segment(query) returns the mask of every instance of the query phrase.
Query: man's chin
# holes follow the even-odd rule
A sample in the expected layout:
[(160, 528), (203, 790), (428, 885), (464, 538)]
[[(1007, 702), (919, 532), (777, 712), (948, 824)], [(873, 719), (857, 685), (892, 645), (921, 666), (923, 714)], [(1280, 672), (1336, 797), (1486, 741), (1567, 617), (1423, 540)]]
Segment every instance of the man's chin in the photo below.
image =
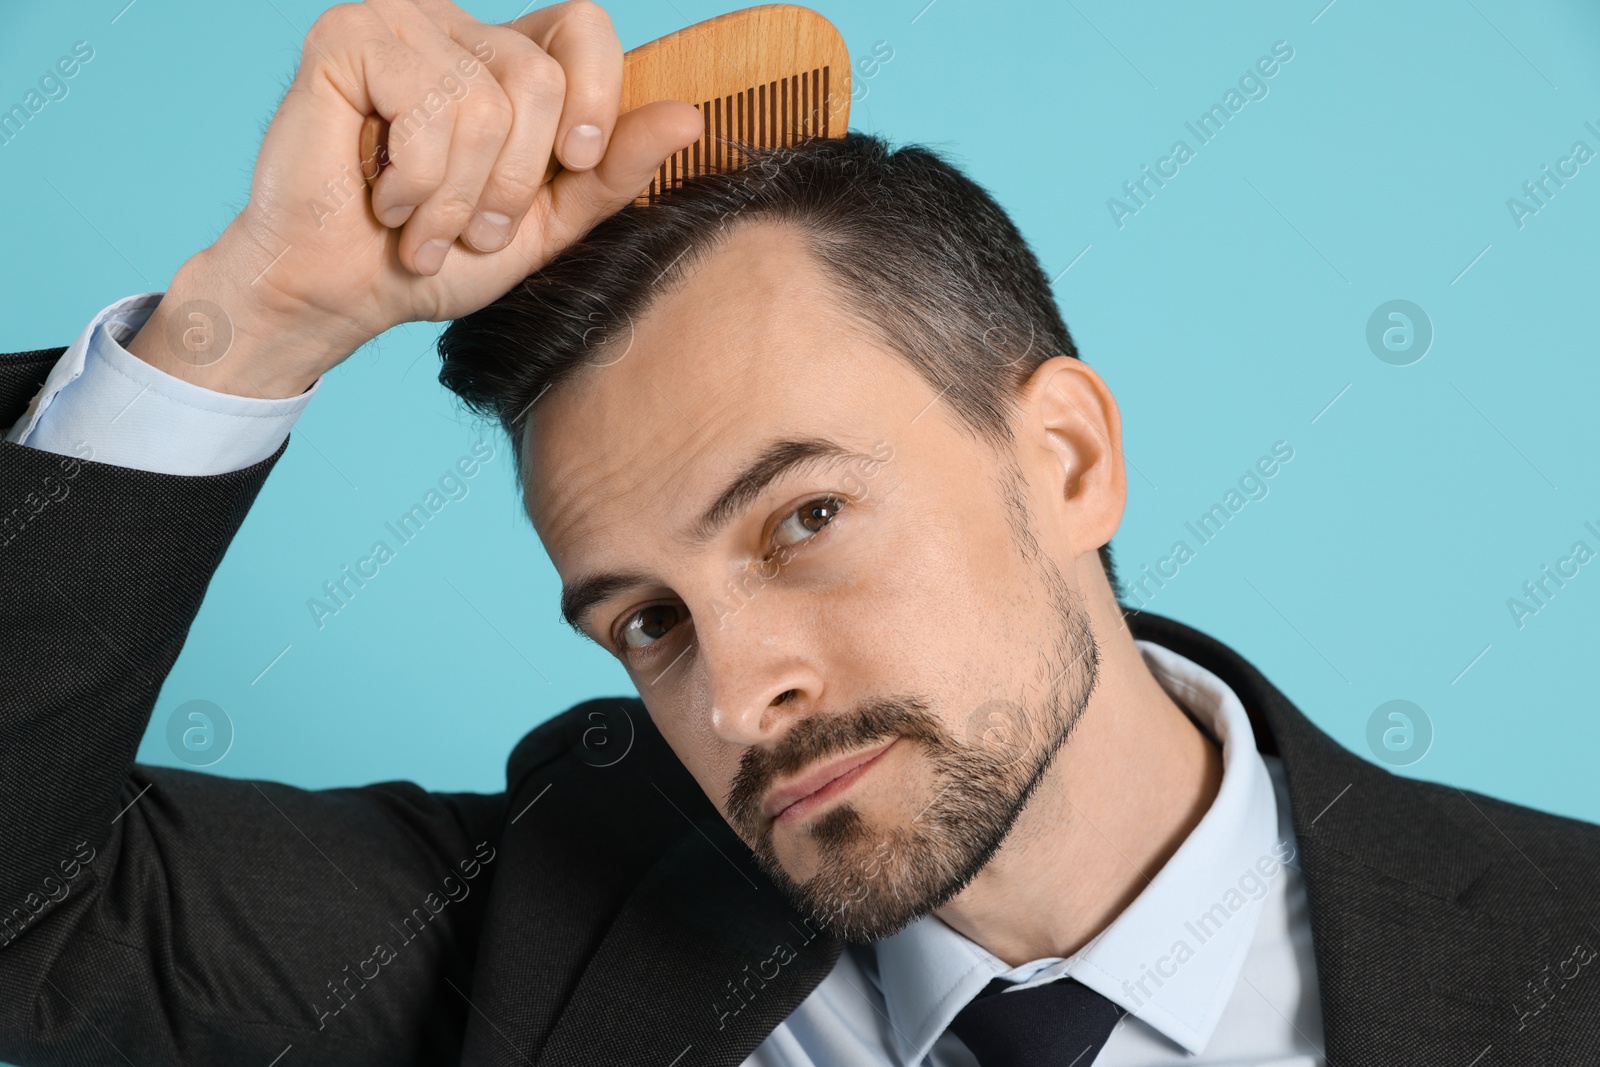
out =
[[(943, 865), (926, 862), (932, 857), (912, 855), (928, 846), (900, 827), (886, 833), (870, 826), (853, 806), (843, 805), (818, 816), (793, 834), (780, 831), (767, 839), (768, 850), (757, 850), (757, 860), (794, 906), (815, 927), (848, 941), (863, 944), (885, 938), (924, 916), (953, 894), (948, 885), (930, 879), (931, 871)], [(783, 849), (774, 848), (774, 838), (790, 838)]]
[(906, 835), (901, 828), (883, 825), (876, 813), (864, 810), (858, 802), (844, 800), (795, 822), (773, 823), (757, 856), (779, 869), (790, 884), (864, 884), (877, 877), (891, 851), (898, 851), (894, 843)]

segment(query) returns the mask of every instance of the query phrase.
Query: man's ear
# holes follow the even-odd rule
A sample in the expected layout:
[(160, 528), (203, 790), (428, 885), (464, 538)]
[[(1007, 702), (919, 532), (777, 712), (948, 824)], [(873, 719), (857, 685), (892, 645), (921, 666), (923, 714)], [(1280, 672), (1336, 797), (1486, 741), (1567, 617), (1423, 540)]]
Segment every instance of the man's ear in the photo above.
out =
[(1127, 490), (1119, 408), (1108, 386), (1093, 369), (1075, 357), (1057, 356), (1043, 362), (1031, 375), (1018, 396), (1021, 415), (1017, 453), (1044, 478), (1039, 484), (1047, 490), (1073, 557), (1092, 551), (1110, 541), (1120, 523), (1126, 502)]

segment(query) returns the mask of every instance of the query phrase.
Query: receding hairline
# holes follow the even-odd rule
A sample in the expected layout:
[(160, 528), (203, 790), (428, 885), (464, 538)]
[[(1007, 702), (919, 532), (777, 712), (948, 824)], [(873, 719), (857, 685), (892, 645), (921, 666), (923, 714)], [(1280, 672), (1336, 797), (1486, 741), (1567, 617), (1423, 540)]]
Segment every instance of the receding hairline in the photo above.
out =
[[(839, 324), (852, 336), (896, 358), (927, 382), (922, 360), (908, 346), (870, 319), (870, 308), (854, 299), (843, 278), (832, 270), (819, 247), (818, 227), (797, 213), (767, 208), (747, 219), (737, 219), (705, 238), (696, 237), (653, 278), (642, 304), (628, 315), (631, 324), (626, 338), (610, 339), (596, 350), (595, 358), (575, 361), (550, 379), (518, 425), (514, 449), (519, 483), (524, 489), (531, 469), (529, 452), (535, 404), (562, 386), (590, 378), (621, 361), (613, 356), (618, 346), (632, 343), (639, 322), (686, 289), (700, 269), (742, 235), (766, 229), (795, 238), (800, 255), (815, 268), (813, 275), (833, 299), (824, 304)], [(981, 443), (993, 446), (999, 443), (984, 436), (958, 415), (951, 423)]]

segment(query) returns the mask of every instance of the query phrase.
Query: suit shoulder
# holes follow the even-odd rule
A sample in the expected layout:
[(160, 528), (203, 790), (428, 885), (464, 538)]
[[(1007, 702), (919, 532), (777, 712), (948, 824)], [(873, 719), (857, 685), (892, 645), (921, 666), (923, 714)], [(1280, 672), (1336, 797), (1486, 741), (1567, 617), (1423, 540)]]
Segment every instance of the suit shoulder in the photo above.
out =
[(507, 761), (507, 787), (512, 788), (525, 776), (566, 756), (579, 758), (612, 741), (624, 739), (631, 744), (638, 730), (654, 731), (642, 700), (636, 697), (612, 696), (585, 700), (559, 713), (526, 734), (514, 748)]
[[(1569, 911), (1600, 897), (1600, 825), (1448, 785), (1414, 782), (1435, 804), (1447, 811), (1451, 820), (1499, 857), (1502, 873), (1516, 876), (1505, 884), (1525, 903), (1530, 903), (1546, 889), (1553, 889), (1560, 910)], [(1525, 883), (1519, 891), (1512, 887), (1511, 882)]]
[(0, 424), (10, 427), (21, 418), (28, 404), (42, 385), (49, 370), (65, 352), (67, 345), (61, 347), (0, 354)]
[(1483, 817), (1492, 821), (1497, 829), (1530, 855), (1536, 852), (1552, 857), (1574, 852), (1596, 876), (1600, 878), (1600, 825), (1469, 791), (1452, 791), (1459, 793), (1481, 810)]

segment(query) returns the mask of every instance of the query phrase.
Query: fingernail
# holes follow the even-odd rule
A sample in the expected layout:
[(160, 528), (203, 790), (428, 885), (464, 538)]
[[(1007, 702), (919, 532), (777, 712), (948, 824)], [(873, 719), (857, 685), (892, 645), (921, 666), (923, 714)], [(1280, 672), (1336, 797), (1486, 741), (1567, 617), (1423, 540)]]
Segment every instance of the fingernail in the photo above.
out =
[(464, 232), (465, 237), (472, 246), (482, 251), (492, 251), (497, 250), (506, 244), (510, 230), (510, 217), (497, 212), (485, 211), (473, 215)]
[(416, 256), (416, 262), (419, 272), (425, 275), (431, 275), (437, 273), (441, 266), (451, 242), (443, 239), (434, 239), (426, 242), (418, 249)]
[(573, 127), (567, 134), (563, 148), (562, 157), (570, 167), (581, 169), (591, 167), (600, 161), (602, 153), (602, 132), (599, 127), (591, 124), (583, 124)]
[(394, 228), (401, 226), (414, 212), (416, 205), (397, 205), (387, 209), (385, 214), (379, 217), (379, 221), (387, 227)]

